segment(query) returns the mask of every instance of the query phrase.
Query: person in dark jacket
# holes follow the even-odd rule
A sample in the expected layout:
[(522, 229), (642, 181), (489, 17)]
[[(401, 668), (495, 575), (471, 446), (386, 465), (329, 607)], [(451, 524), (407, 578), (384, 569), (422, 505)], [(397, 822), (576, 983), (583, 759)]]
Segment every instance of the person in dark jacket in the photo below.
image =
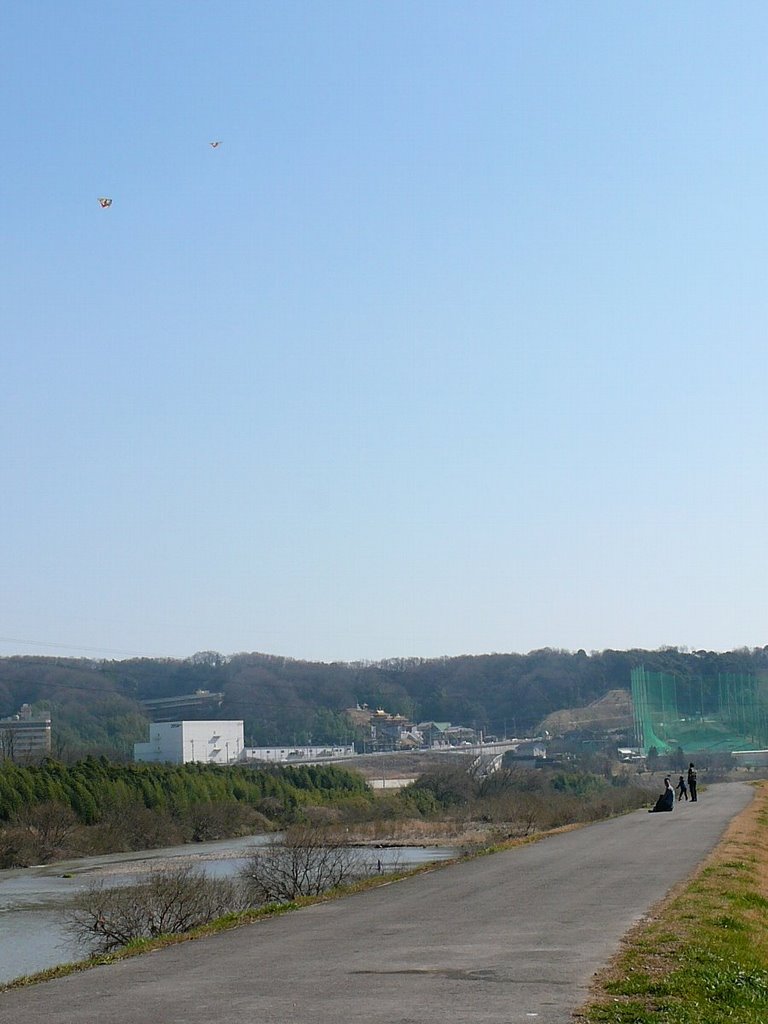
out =
[(687, 803), (689, 797), (685, 777), (681, 774), (679, 777), (679, 781), (676, 788), (678, 795), (677, 799), (682, 801), (683, 797)]
[(697, 802), (697, 774), (694, 763), (690, 763), (687, 775), (687, 781), (691, 796), (691, 802)]
[(665, 790), (658, 799), (654, 807), (649, 810), (649, 813), (671, 811), (674, 809), (675, 794), (671, 784), (670, 780), (667, 776), (664, 780)]

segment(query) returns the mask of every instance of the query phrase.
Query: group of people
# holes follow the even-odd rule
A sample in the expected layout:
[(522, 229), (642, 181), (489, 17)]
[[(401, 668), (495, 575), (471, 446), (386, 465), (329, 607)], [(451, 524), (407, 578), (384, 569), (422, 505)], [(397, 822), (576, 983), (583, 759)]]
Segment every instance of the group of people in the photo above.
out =
[[(697, 802), (697, 773), (694, 763), (690, 762), (687, 773), (687, 777), (681, 774), (676, 788), (679, 792), (678, 799), (688, 801), (690, 792), (690, 801)], [(673, 811), (675, 802), (675, 790), (671, 784), (670, 777), (664, 779), (665, 790), (658, 799), (654, 807), (650, 809), (649, 813), (656, 812)]]
[(687, 779), (681, 774), (676, 788), (679, 792), (678, 799), (681, 800), (684, 798), (688, 802), (690, 790), (690, 798), (692, 802), (697, 802), (697, 773), (694, 764), (690, 762), (687, 774)]

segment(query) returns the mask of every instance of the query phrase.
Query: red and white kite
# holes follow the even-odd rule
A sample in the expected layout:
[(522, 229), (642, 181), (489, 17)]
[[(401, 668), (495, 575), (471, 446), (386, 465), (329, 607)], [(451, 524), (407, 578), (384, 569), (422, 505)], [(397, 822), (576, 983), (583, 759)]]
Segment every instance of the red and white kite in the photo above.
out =
[(107, 208), (111, 206), (113, 201), (111, 198), (99, 197), (98, 200), (99, 203), (102, 208)]

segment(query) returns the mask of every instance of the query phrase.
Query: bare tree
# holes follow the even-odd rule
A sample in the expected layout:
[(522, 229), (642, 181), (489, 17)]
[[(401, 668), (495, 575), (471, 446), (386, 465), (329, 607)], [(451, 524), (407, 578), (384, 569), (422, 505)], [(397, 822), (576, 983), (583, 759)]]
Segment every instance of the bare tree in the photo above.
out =
[(212, 879), (193, 867), (186, 866), (162, 869), (148, 874), (135, 886), (109, 887), (97, 882), (76, 899), (66, 915), (66, 923), (69, 930), (84, 947), (93, 953), (115, 950), (137, 939), (187, 932), (227, 914), (245, 908), (241, 886), (229, 879)]
[(254, 903), (287, 902), (301, 896), (319, 895), (351, 881), (371, 875), (373, 871), (360, 850), (351, 847), (342, 839), (312, 826), (295, 826), (288, 830), (283, 838), (276, 837), (267, 846), (256, 848), (240, 874), (247, 885)]
[(41, 863), (46, 863), (57, 858), (70, 851), (71, 841), (78, 829), (78, 820), (73, 810), (66, 804), (56, 801), (47, 801), (42, 803), (25, 807), (11, 819), (10, 832), (16, 832), (33, 854), (34, 859)]

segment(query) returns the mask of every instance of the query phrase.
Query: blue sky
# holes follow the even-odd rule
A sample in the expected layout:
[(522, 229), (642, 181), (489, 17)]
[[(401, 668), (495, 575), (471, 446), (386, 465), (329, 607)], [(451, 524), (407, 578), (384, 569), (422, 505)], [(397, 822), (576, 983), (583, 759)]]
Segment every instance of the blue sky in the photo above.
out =
[(0, 653), (186, 656), (198, 650), (257, 651), (323, 660), (674, 644), (709, 649), (764, 645), (768, 564), (766, 201), (768, 197), (768, 10), (763, 3), (467, 2), (255, 2), (26, 0), (0, 12), (0, 100), (5, 139), (0, 195), (3, 340), (0, 349)]

